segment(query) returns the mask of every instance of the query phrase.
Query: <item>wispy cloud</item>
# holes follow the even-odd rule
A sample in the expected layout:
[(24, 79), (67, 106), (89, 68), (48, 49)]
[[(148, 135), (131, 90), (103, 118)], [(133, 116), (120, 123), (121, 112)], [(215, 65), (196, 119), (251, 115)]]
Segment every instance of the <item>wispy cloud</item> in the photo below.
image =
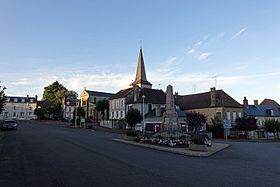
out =
[(187, 50), (188, 55), (189, 54), (193, 54), (197, 52), (200, 47), (202, 43), (201, 41), (196, 43), (191, 47), (191, 48)]
[(203, 61), (209, 58), (212, 54), (211, 52), (207, 52), (200, 54), (198, 57), (198, 61)]
[(246, 31), (248, 28), (249, 27), (245, 27), (243, 28), (233, 35), (231, 39), (235, 39), (236, 38)]
[(165, 61), (166, 64), (171, 65), (175, 64), (177, 61), (177, 57), (172, 57)]

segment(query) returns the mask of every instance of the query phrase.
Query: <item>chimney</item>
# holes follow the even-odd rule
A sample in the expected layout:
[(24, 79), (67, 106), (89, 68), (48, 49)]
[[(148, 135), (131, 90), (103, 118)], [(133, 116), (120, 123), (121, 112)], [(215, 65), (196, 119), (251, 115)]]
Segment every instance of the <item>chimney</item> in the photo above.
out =
[(244, 107), (247, 107), (248, 105), (248, 101), (246, 97), (244, 97), (243, 104)]
[(159, 104), (158, 103), (155, 107), (155, 115), (156, 117), (160, 117), (161, 115), (161, 109)]
[(211, 87), (213, 88), (210, 88), (210, 95), (211, 105), (209, 106), (216, 106), (216, 91), (215, 87)]
[(258, 106), (258, 100), (254, 100), (254, 105), (257, 106)]

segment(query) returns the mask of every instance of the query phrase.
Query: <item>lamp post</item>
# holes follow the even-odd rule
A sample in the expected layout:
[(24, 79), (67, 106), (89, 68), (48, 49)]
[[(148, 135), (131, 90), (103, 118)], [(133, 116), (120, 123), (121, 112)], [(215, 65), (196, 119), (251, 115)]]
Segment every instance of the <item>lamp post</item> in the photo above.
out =
[[(68, 122), (70, 122), (71, 118), (70, 104), (70, 103), (69, 99), (66, 103), (64, 111), (65, 115), (64, 117), (68, 119)], [(68, 107), (68, 112), (67, 109), (67, 105)]]
[(145, 129), (144, 116), (144, 101), (146, 96), (144, 94), (142, 97), (143, 103), (142, 108), (143, 122), (143, 133), (145, 136)]
[(76, 104), (75, 109), (75, 126), (74, 126), (76, 129), (77, 125), (77, 97), (75, 100), (75, 106)]

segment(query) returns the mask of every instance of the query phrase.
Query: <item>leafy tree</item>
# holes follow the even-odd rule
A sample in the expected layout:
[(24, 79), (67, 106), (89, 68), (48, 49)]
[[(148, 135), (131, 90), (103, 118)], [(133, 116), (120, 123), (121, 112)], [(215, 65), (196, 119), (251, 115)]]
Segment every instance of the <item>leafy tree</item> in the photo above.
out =
[(142, 119), (142, 117), (139, 110), (135, 109), (131, 108), (133, 109), (130, 109), (127, 113), (125, 117), (125, 121), (126, 121), (131, 129), (138, 123), (140, 123)]
[[(80, 117), (85, 117), (85, 109), (84, 111), (83, 107), (77, 107), (77, 115), (80, 119)], [(76, 116), (76, 110), (74, 110), (73, 115)], [(74, 118), (75, 118), (75, 117), (74, 116)]]
[(37, 119), (44, 119), (45, 118), (45, 114), (48, 112), (44, 109), (42, 108), (37, 108), (34, 110), (34, 114), (39, 118)]
[(43, 100), (52, 101), (56, 103), (56, 104), (60, 104), (62, 103), (62, 99), (65, 95), (68, 90), (61, 84), (57, 81), (56, 81), (44, 88), (43, 96)]
[(275, 137), (276, 134), (278, 139), (279, 139), (279, 133), (278, 133), (280, 130), (280, 122), (274, 119), (267, 119), (269, 120), (265, 120), (265, 125), (266, 131), (274, 134), (274, 139)]
[(96, 103), (96, 110), (100, 112), (101, 112), (102, 116), (103, 121), (104, 120), (105, 110), (107, 110), (108, 112), (109, 108), (109, 101), (105, 99), (101, 100)]
[(198, 137), (199, 131), (202, 126), (207, 124), (207, 116), (203, 114), (201, 114), (197, 112), (190, 112), (192, 113), (187, 113), (187, 119), (185, 120), (190, 128), (193, 129), (194, 132), (196, 137)]
[(214, 118), (211, 118), (212, 125), (208, 125), (207, 123), (207, 131), (211, 131), (213, 135), (213, 137), (218, 138), (223, 137), (224, 128), (223, 127), (223, 123), (221, 119), (217, 116), (214, 116)]
[(243, 118), (238, 117), (237, 119), (236, 117), (237, 130), (250, 131), (256, 130), (257, 128), (257, 120), (253, 117), (241, 117)]
[(3, 112), (6, 101), (6, 96), (4, 90), (5, 92), (6, 87), (0, 85), (0, 114)]

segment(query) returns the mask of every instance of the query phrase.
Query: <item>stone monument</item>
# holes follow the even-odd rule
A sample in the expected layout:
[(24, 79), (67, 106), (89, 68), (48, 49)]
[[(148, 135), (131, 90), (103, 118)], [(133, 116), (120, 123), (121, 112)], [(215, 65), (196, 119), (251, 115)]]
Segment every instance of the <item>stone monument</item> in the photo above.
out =
[(173, 89), (171, 85), (169, 85), (167, 86), (166, 95), (166, 110), (163, 115), (163, 122), (161, 128), (161, 132), (162, 136), (167, 137), (176, 137), (180, 134), (181, 130), (180, 124), (178, 120), (178, 116), (176, 111), (175, 110), (174, 100)]

